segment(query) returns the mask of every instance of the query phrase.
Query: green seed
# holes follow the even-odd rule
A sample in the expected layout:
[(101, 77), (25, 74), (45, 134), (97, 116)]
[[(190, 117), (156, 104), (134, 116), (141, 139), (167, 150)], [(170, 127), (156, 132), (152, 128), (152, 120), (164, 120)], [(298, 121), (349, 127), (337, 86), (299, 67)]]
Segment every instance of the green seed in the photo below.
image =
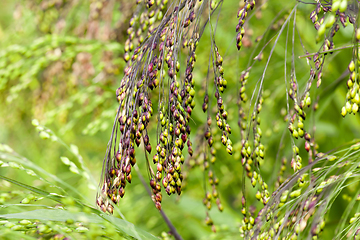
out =
[(249, 221), (251, 225), (254, 225), (254, 218), (252, 217), (250, 217)]
[(275, 233), (273, 228), (271, 228), (269, 233), (272, 239), (273, 236), (274, 238)]
[[(351, 60), (351, 62), (349, 64), (348, 68), (350, 72), (353, 72), (355, 69), (355, 65), (353, 60)], [(358, 30), (357, 32), (359, 32)]]
[(43, 131), (42, 130), (39, 134), (40, 138), (45, 139), (46, 139), (50, 138), (50, 136), (47, 132)]
[(299, 190), (296, 190), (290, 193), (289, 195), (292, 199), (293, 198), (300, 196), (301, 192), (301, 189), (297, 189)]
[(351, 112), (352, 108), (351, 104), (348, 100), (345, 105), (345, 107), (347, 112)]
[(89, 231), (89, 229), (85, 227), (79, 227), (75, 229), (76, 232), (83, 233)]
[(321, 37), (324, 35), (325, 31), (326, 28), (324, 24), (320, 25), (320, 26), (318, 30), (318, 36)]
[(25, 219), (18, 222), (22, 225), (27, 225), (31, 224), (31, 221)]
[(48, 231), (49, 230), (48, 226), (42, 224), (42, 225), (37, 226), (38, 230), (40, 233), (44, 233)]
[(15, 224), (11, 222), (6, 222), (8, 223), (5, 223), (4, 227), (9, 228), (13, 228), (11, 227), (15, 226)]
[(287, 195), (283, 195), (280, 197), (280, 201), (283, 203), (286, 202), (287, 198)]
[(346, 116), (347, 112), (346, 108), (344, 107), (343, 106), (341, 110), (341, 114), (344, 118)]
[(352, 151), (353, 150), (357, 150), (360, 149), (360, 143), (357, 143), (355, 144), (350, 147)]
[(15, 231), (19, 231), (22, 230), (22, 226), (20, 225), (16, 225), (12, 227), (11, 230)]
[(14, 162), (10, 162), (8, 163), (10, 167), (16, 169), (20, 169), (20, 165)]
[(334, 15), (330, 15), (326, 20), (326, 25), (325, 23), (326, 28), (329, 28), (334, 24), (335, 20), (335, 16)]
[(294, 129), (293, 134), (292, 132), (293, 137), (297, 139), (299, 136), (299, 135), (296, 129)]
[(24, 198), (21, 202), (22, 204), (26, 204), (30, 203), (30, 200), (28, 198)]
[(347, 0), (343, 0), (340, 2), (339, 11), (341, 12), (345, 12), (347, 8)]
[(259, 151), (259, 156), (262, 158), (264, 158), (264, 151), (262, 150)]
[(332, 12), (335, 12), (339, 9), (340, 5), (341, 2), (338, 0), (339, 1), (334, 0), (332, 3)]
[(298, 135), (301, 137), (305, 136), (304, 135), (304, 131), (303, 130), (299, 128), (298, 131)]
[(32, 121), (32, 125), (36, 127), (39, 125), (39, 121), (37, 119), (33, 119)]
[(248, 145), (246, 153), (250, 156), (252, 151), (251, 152), (251, 147), (249, 146)]
[(358, 112), (359, 108), (358, 104), (354, 103), (352, 107), (352, 111), (355, 115), (356, 112)]
[(259, 201), (261, 199), (261, 195), (260, 191), (257, 191), (256, 195), (255, 196)]
[(254, 188), (256, 185), (256, 181), (257, 183), (256, 179), (252, 178), (251, 179), (251, 183)]
[(298, 128), (303, 129), (304, 127), (304, 125), (302, 121), (298, 121)]
[(355, 96), (352, 100), (353, 102), (357, 104), (359, 104), (360, 102), (360, 97), (358, 93), (357, 92)]

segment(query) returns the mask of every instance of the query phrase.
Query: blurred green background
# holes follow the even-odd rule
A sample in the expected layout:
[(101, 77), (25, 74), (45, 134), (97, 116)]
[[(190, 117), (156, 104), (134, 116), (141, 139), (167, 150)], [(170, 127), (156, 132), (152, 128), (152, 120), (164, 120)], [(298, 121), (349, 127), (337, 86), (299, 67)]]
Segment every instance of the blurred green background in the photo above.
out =
[[(109, 0), (100, 11), (94, 10), (95, 1), (49, 1), (1, 0), (0, 5), (0, 142), (8, 145), (18, 153), (74, 187), (91, 205), (95, 206), (96, 188), (89, 186), (90, 180), (73, 173), (61, 160), (62, 155), (67, 157), (80, 168), (81, 164), (60, 142), (40, 139), (39, 134), (42, 130), (32, 125), (32, 120), (37, 119), (40, 123), (53, 131), (65, 144), (77, 146), (80, 154), (94, 181), (99, 181), (104, 157), (118, 105), (114, 94), (120, 82), (125, 64), (122, 59), (123, 49), (129, 17), (135, 9), (134, 2)], [(217, 24), (215, 40), (224, 58), (225, 77), (228, 83), (224, 99), (228, 109), (230, 125), (233, 129), (232, 139), (235, 152), (231, 157), (218, 142), (217, 161), (213, 168), (220, 180), (218, 188), (225, 210), (221, 214), (214, 206), (210, 213), (217, 229), (216, 235), (204, 223), (206, 209), (202, 202), (206, 186), (204, 172), (198, 167), (187, 171), (186, 185), (180, 197), (163, 195), (163, 209), (184, 239), (239, 239), (239, 228), (242, 217), (241, 208), (242, 175), (243, 171), (240, 160), (240, 132), (237, 126), (238, 117), (236, 105), (240, 73), (247, 68), (252, 60), (249, 56), (255, 57), (264, 44), (279, 31), (285, 16), (297, 2), (272, 1), (263, 4), (260, 11), (252, 15), (248, 29), (249, 46), (237, 53), (235, 39), (236, 14), (239, 6), (238, 1), (224, 1), (218, 20), (213, 16), (211, 23), (213, 27)], [(340, 111), (345, 102), (346, 86), (346, 77), (336, 82), (346, 69), (352, 57), (352, 49), (346, 49), (327, 55), (324, 68), (321, 88), (311, 87), (312, 102), (318, 101), (319, 108), (316, 112), (309, 110), (305, 126), (311, 133), (316, 129), (314, 134), (320, 152), (327, 152), (360, 136), (360, 119), (357, 114), (341, 118)], [(262, 173), (267, 178), (270, 189), (280, 167), (280, 159), (284, 156), (291, 160), (291, 141), (282, 110), (286, 110), (286, 97), (284, 72), (286, 63), (288, 74), (291, 66), (291, 37), (293, 20), (282, 34), (275, 48), (264, 79), (264, 105), (260, 116), (266, 155)], [(157, 236), (168, 229), (135, 172), (132, 184), (127, 186), (125, 195), (118, 205), (120, 210), (129, 222)], [(293, 58), (300, 90), (304, 90), (310, 70), (305, 58), (297, 58), (304, 54), (300, 40), (308, 52), (316, 52), (321, 45), (315, 43), (316, 31), (308, 17), (314, 7), (310, 5), (300, 5), (297, 11)], [(206, 116), (201, 110), (204, 93), (202, 87), (206, 78), (211, 42), (209, 28), (206, 28), (196, 53), (198, 58), (195, 67), (196, 89), (199, 95), (191, 124), (193, 131), (192, 139), (196, 139), (194, 133), (206, 123)], [(250, 98), (263, 71), (271, 49), (274, 45), (274, 40), (264, 49), (262, 61), (255, 63), (251, 71), (247, 91)], [(20, 170), (2, 166), (0, 170), (1, 175), (41, 188), (44, 184)], [(323, 236), (333, 236), (331, 225), (337, 223), (337, 218), (344, 210), (349, 200), (339, 197), (334, 208), (329, 211), (327, 229)], [(18, 197), (0, 198), (0, 204), (17, 203), (29, 192), (0, 180), (0, 192), (5, 193), (15, 189), (21, 191)], [(352, 40), (352, 29), (348, 27), (339, 31), (334, 40), (336, 46), (350, 45)], [(142, 150), (138, 149), (137, 164), (146, 179), (148, 175)], [(254, 197), (255, 191), (247, 181), (247, 193), (253, 206), (260, 206)], [(253, 40), (264, 33), (273, 18), (275, 22), (257, 48)], [(13, 208), (1, 207), (0, 214), (21, 211), (26, 207)], [(302, 140), (296, 140), (306, 165), (306, 156)], [(149, 133), (155, 137), (156, 123)], [(351, 195), (354, 190), (345, 188), (344, 193)], [(287, 49), (285, 44), (287, 33), (290, 37)], [(45, 205), (54, 203), (38, 200)], [(56, 188), (45, 189), (56, 193)], [(288, 171), (285, 176), (290, 176), (292, 172)]]

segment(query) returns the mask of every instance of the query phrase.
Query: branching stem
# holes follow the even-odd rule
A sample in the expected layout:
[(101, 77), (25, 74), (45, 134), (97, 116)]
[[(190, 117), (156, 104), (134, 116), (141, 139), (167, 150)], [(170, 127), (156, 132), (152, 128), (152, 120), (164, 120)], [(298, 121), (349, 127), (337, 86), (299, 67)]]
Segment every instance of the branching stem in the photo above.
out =
[[(170, 229), (171, 234), (175, 237), (176, 240), (183, 240), (183, 239), (176, 229), (175, 227), (165, 213), (161, 208), (160, 213), (162, 216), (167, 225)], [(146, 182), (139, 169), (137, 165), (134, 165), (135, 169), (141, 181), (144, 186), (150, 197), (152, 196), (151, 191)]]
[(331, 53), (335, 51), (337, 51), (349, 48), (353, 48), (355, 46), (353, 45), (347, 45), (349, 46), (345, 46), (341, 47), (328, 50), (324, 51), (317, 52), (313, 53), (309, 53), (304, 55), (299, 56), (298, 58), (302, 58), (314, 56), (316, 54)]

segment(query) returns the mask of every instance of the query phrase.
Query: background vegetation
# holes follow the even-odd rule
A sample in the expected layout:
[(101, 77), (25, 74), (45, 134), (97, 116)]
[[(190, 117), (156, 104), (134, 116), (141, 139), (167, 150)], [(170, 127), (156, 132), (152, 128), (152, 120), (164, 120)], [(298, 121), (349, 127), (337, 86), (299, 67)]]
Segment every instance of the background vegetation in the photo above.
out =
[[(326, 29), (325, 38), (314, 27), (310, 15), (320, 1), (257, 1), (254, 10), (248, 12), (241, 51), (237, 50), (236, 28), (238, 10), (245, 6), (243, 1), (202, 1), (206, 8), (200, 17), (199, 27), (206, 25), (196, 50), (197, 57), (193, 73), (196, 104), (189, 122), (194, 152), (193, 158), (184, 153), (182, 195), (168, 197), (163, 190), (162, 208), (183, 239), (240, 239), (260, 232), (270, 234), (283, 216), (285, 224), (291, 215), (294, 221), (284, 225), (279, 237), (304, 239), (308, 236), (326, 239), (355, 238), (359, 229), (358, 182), (360, 119), (358, 114), (352, 114), (354, 101), (349, 98), (351, 88), (347, 84), (350, 74), (347, 66), (354, 60), (355, 82), (358, 78), (357, 43), (358, 1), (337, 1), (346, 7), (346, 21), (342, 25), (339, 18)], [(73, 239), (111, 238), (142, 239), (172, 238), (169, 228), (140, 180), (143, 175), (148, 186), (151, 177), (142, 146), (136, 150), (137, 163), (125, 195), (115, 207), (113, 215), (100, 211), (95, 203), (103, 166), (103, 161), (119, 104), (116, 98), (116, 91), (124, 75), (127, 32), (132, 14), (138, 11), (148, 11), (145, 7), (141, 8), (133, 1), (111, 0), (88, 1), (55, 0), (19, 1), (1, 0), (0, 5), (0, 229), (0, 238), (9, 239), (62, 239), (66, 237)], [(221, 131), (212, 126), (216, 161), (210, 167), (219, 180), (217, 188), (224, 210), (220, 213), (213, 198), (211, 211), (202, 203), (206, 193), (212, 190), (208, 182), (208, 170), (204, 167), (203, 146), (203, 137), (208, 115), (201, 110), (207, 87), (210, 97), (214, 92), (211, 54), (215, 43), (223, 59), (224, 77), (228, 82), (223, 97), (228, 114), (228, 122), (231, 127), (232, 156), (221, 143)], [(265, 156), (254, 168), (268, 185), (268, 206), (276, 205), (271, 221), (266, 224), (265, 215), (258, 214), (264, 205), (255, 198), (262, 185), (253, 188), (242, 163), (243, 139), (253, 140), (256, 132), (248, 125), (242, 131), (238, 124), (239, 119), (250, 124), (256, 98), (263, 97), (262, 109), (259, 113)], [(312, 100), (306, 110), (305, 129), (311, 136), (311, 141), (296, 138), (289, 130), (289, 119), (295, 114), (294, 103), (288, 96), (295, 78), (299, 102), (308, 93)], [(324, 51), (323, 43), (338, 22), (340, 28), (332, 39), (335, 51), (326, 55), (322, 68), (321, 86), (316, 76), (311, 88), (307, 88), (311, 69), (317, 69), (312, 54), (310, 60), (302, 55)], [(252, 65), (245, 90), (249, 100), (243, 106), (248, 118), (239, 118), (238, 109), (241, 73)], [(156, 113), (150, 122), (147, 130), (154, 152), (158, 133)], [(311, 214), (303, 210), (296, 212), (296, 205), (304, 206), (307, 200), (316, 206)], [(209, 102), (209, 113), (215, 123), (216, 99)], [(293, 170), (292, 159), (301, 156), (303, 168)], [(185, 50), (179, 56), (183, 78), (187, 56)], [(283, 207), (278, 205), (285, 192), (290, 196)], [(342, 108), (352, 101), (345, 119), (341, 114)], [(207, 23), (211, 5), (218, 6)], [(309, 155), (304, 148), (309, 141), (313, 155)], [(261, 215), (255, 225), (245, 223)], [(153, 104), (154, 112), (158, 112), (156, 93)], [(175, 1), (164, 8), (173, 9), (179, 2)], [(321, 2), (323, 7), (332, 7), (332, 2)], [(357, 19), (353, 25), (349, 21), (349, 16)], [(300, 153), (292, 153), (296, 145)], [(241, 204), (245, 195), (247, 204)], [(328, 22), (329, 14), (322, 19)], [(242, 211), (246, 206), (245, 219)], [(299, 220), (306, 218), (307, 224)]]

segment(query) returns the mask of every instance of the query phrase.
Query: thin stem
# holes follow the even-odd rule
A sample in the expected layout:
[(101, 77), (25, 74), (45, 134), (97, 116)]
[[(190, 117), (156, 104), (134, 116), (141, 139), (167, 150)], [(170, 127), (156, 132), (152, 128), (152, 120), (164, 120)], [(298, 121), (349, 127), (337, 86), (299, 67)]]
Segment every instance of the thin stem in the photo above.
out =
[(301, 58), (313, 56), (316, 54), (329, 53), (336, 51), (337, 51), (349, 48), (353, 48), (355, 46), (353, 45), (347, 45), (349, 46), (345, 46), (341, 47), (328, 50), (324, 51), (317, 52), (313, 53), (309, 53), (304, 55), (299, 56), (298, 58)]
[[(175, 238), (177, 240), (183, 240), (183, 239), (179, 233), (177, 231), (175, 227), (165, 213), (161, 208), (160, 213), (164, 220), (170, 229), (170, 231)], [(150, 197), (152, 196), (150, 188), (148, 186), (137, 165), (134, 165), (135, 169), (141, 181), (148, 193)]]

